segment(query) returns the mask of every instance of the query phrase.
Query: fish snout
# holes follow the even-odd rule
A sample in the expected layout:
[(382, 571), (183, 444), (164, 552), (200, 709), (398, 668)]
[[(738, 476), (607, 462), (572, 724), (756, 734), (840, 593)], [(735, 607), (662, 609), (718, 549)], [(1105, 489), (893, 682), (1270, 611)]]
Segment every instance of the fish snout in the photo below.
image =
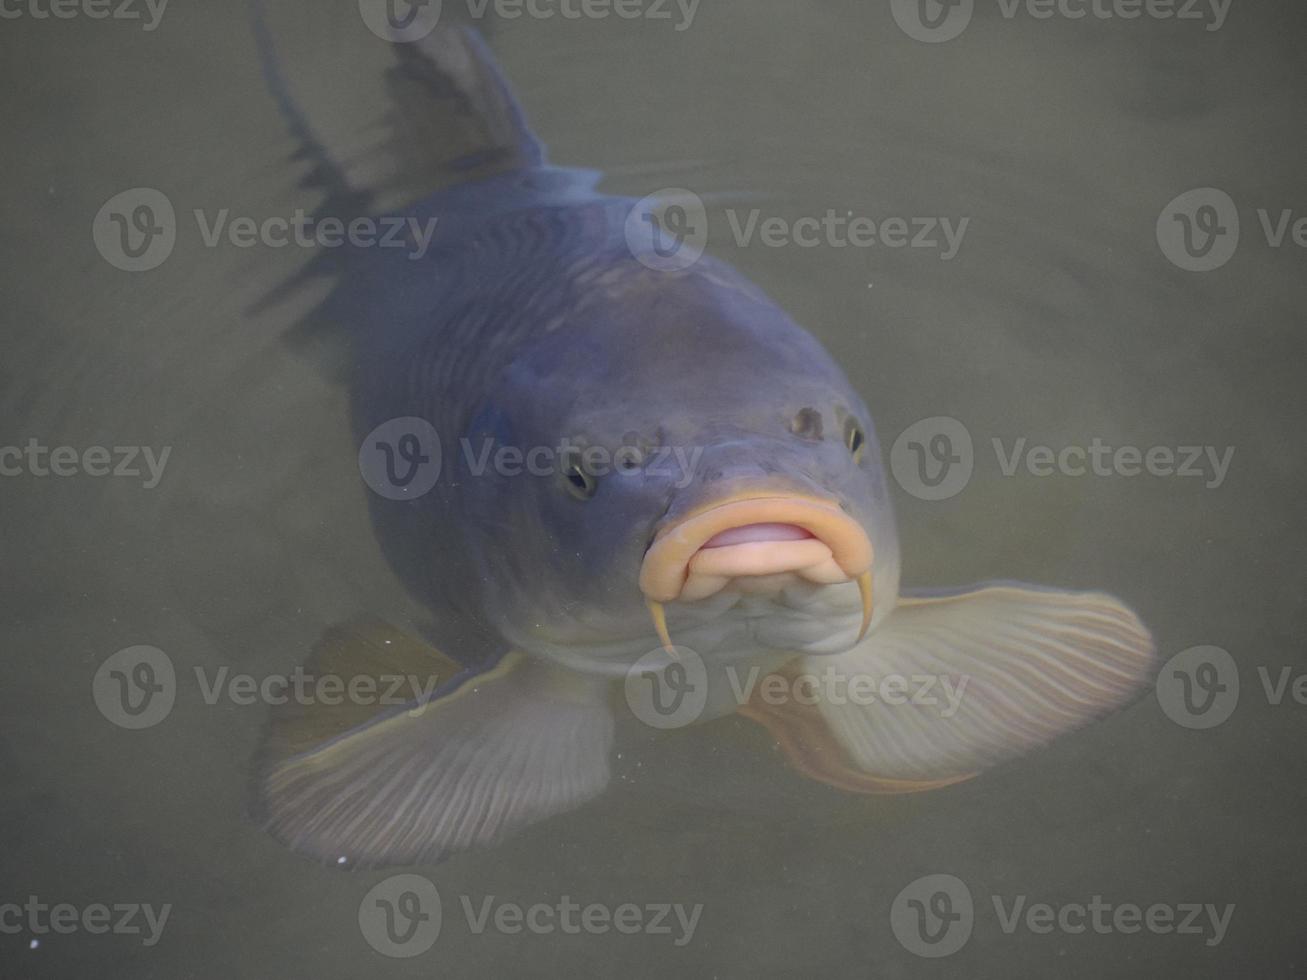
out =
[(774, 591), (778, 584), (794, 578), (818, 584), (858, 582), (863, 595), (864, 632), (870, 621), (873, 547), (864, 527), (833, 500), (797, 494), (777, 495), (739, 495), (699, 509), (659, 530), (645, 555), (639, 581), (660, 636), (669, 647), (662, 604), (669, 602), (703, 600), (731, 585), (743, 591)]

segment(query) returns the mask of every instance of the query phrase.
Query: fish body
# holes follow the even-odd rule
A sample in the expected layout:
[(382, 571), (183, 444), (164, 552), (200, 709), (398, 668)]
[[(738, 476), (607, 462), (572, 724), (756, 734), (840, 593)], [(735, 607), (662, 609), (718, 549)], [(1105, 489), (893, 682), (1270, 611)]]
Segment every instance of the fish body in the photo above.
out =
[[(432, 167), (433, 194), (399, 213), (411, 227), (436, 227), (422, 258), (391, 250), (357, 250), (332, 258), (333, 290), (321, 313), (343, 336), (353, 423), (364, 454), (396, 451), (376, 434), (398, 420), (418, 420), (433, 431), (440, 476), (420, 493), (369, 496), (376, 539), (403, 584), (437, 614), (432, 648), (374, 626), (336, 629), (314, 653), (321, 663), (454, 661), (458, 675), (421, 703), (369, 718), (347, 711), (331, 721), (297, 709), (274, 719), (260, 772), (261, 807), (270, 830), (291, 845), (327, 859), (412, 864), (487, 843), (597, 796), (608, 783), (622, 683), (647, 671), (698, 668), (700, 722), (734, 711), (766, 727), (803, 774), (853, 792), (890, 793), (942, 787), (1037, 746), (1122, 704), (1145, 682), (1153, 656), (1151, 637), (1132, 612), (1110, 596), (1003, 583), (901, 598), (899, 546), (872, 417), (856, 389), (818, 341), (740, 272), (708, 255), (671, 272), (648, 259), (666, 243), (640, 234), (642, 202), (599, 193), (596, 172), (551, 166), (485, 45), (473, 31), (442, 28), (421, 44), (396, 44), (396, 84), (479, 124), (476, 153)], [(947, 716), (912, 705), (804, 698), (775, 703), (740, 696), (739, 678), (752, 669), (790, 680), (828, 671), (849, 678), (933, 676), (971, 686)], [(292, 110), (292, 128), (306, 145), (333, 207), (367, 205)], [(270, 70), (273, 93), (289, 108), (285, 84)]]
[[(597, 194), (591, 172), (538, 167), (452, 188), (414, 209), (419, 221), (436, 217), (440, 228), (427, 263), (384, 254), (349, 280), (370, 325), (356, 334), (352, 402), (359, 440), (392, 418), (430, 419), (444, 449), (442, 477), (430, 493), (409, 505), (374, 496), (371, 503), (379, 540), (410, 589), (500, 633), (507, 645), (586, 671), (619, 677), (656, 643), (637, 578), (642, 558), (659, 527), (695, 508), (740, 491), (835, 498), (872, 535), (878, 615), (888, 615), (897, 592), (898, 560), (890, 503), (866, 407), (823, 347), (758, 289), (728, 265), (705, 256), (687, 271), (669, 275), (638, 262), (625, 228), (637, 201)], [(725, 615), (728, 596), (680, 618), (677, 640), (707, 657), (750, 656), (763, 644), (786, 651), (846, 648), (858, 632), (862, 611), (854, 585), (841, 593), (813, 588), (829, 608), (808, 629), (766, 636), (766, 602), (753, 603), (755, 615)], [(546, 466), (562, 465), (559, 447), (569, 444), (613, 458), (626, 448), (640, 451), (647, 473), (613, 478), (585, 503), (559, 492), (555, 472), (535, 477), (486, 465), (500, 449), (548, 451)], [(839, 437), (826, 443), (792, 434), (793, 419), (824, 408), (821, 424), (837, 430), (842, 419), (864, 420), (866, 466), (856, 466)], [(543, 586), (540, 570), (567, 589)], [(752, 395), (760, 384), (768, 391), (762, 402)]]

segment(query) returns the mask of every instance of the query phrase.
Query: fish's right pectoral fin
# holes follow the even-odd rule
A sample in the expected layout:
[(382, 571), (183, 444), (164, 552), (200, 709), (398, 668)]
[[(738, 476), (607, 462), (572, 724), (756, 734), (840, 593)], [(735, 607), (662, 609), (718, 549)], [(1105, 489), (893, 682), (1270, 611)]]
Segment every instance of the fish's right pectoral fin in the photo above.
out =
[(843, 789), (866, 793), (903, 793), (949, 785), (1031, 750), (1107, 714), (1130, 700), (1153, 676), (1154, 645), (1148, 630), (1126, 606), (1109, 596), (998, 583), (947, 595), (903, 600), (882, 626), (843, 655), (801, 658), (785, 667), (793, 691), (796, 676), (812, 683), (817, 696), (766, 703), (755, 698), (742, 712), (771, 731), (792, 765), (806, 776)]
[(433, 863), (456, 851), (495, 842), (528, 825), (576, 807), (600, 793), (609, 782), (613, 721), (605, 690), (512, 652), (488, 671), (453, 682), (429, 700), (399, 708), (309, 748), (283, 757), (267, 757), (258, 782), (262, 814), (271, 833), (290, 847), (330, 862), (364, 866)]

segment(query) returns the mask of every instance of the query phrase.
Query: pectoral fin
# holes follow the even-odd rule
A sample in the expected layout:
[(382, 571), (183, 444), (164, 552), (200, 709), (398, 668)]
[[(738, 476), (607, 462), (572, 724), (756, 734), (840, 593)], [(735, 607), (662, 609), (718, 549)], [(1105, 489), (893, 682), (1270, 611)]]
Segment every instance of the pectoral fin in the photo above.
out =
[(289, 730), (274, 720), (260, 778), (260, 798), (268, 829), (289, 846), (327, 860), (369, 865), (430, 863), (465, 848), (492, 843), (532, 823), (573, 808), (601, 792), (608, 782), (613, 723), (604, 687), (512, 652), (487, 672), (455, 679), (429, 698), (387, 711), (307, 747), (314, 706), (300, 709)]
[[(881, 777), (859, 769), (848, 752), (834, 737), (818, 705), (794, 701), (773, 703), (756, 694), (738, 710), (739, 714), (767, 728), (794, 769), (807, 777), (844, 791), (870, 795), (893, 795), (919, 792), (944, 787), (970, 778), (974, 772), (933, 780), (910, 780)], [(804, 657), (775, 672), (792, 686), (803, 669)]]
[[(795, 660), (786, 670), (841, 679), (843, 693), (832, 698), (829, 685), (818, 684), (815, 704), (750, 704), (743, 713), (771, 730), (794, 767), (812, 778), (856, 792), (905, 792), (951, 784), (1085, 725), (1127, 702), (1151, 676), (1154, 650), (1150, 634), (1132, 612), (1110, 596), (1097, 593), (1075, 593), (996, 584), (948, 596), (903, 600), (883, 625), (846, 654)], [(862, 689), (879, 692), (858, 702), (848, 681), (865, 677)]]

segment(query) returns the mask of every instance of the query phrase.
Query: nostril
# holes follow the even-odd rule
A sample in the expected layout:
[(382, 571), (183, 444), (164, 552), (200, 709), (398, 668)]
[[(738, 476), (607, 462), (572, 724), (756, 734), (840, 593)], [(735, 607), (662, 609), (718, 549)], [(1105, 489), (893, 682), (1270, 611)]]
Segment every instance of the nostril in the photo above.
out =
[(815, 537), (810, 531), (796, 525), (780, 523), (756, 523), (730, 529), (720, 532), (702, 545), (703, 549), (717, 548), (746, 543), (792, 541), (809, 539)]

